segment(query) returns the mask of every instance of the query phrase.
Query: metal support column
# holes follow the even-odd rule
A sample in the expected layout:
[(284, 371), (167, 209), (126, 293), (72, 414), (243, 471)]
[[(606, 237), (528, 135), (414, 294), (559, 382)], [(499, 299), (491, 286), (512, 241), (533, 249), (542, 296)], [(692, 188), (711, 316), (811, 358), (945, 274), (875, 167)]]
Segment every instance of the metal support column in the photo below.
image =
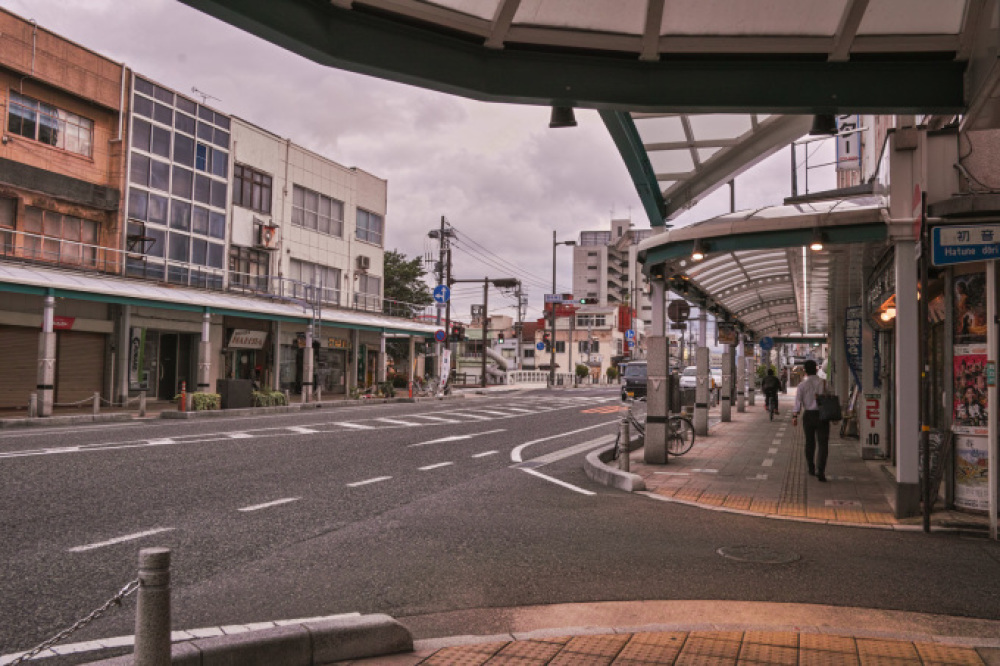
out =
[(387, 364), (386, 341), (386, 335), (384, 331), (380, 333), (380, 342), (379, 361), (377, 371), (378, 382), (383, 383), (387, 381)]
[[(987, 397), (988, 431), (987, 472), (989, 525), (990, 539), (998, 540), (998, 461), (998, 435), (1000, 431), (995, 417), (998, 413), (998, 389), (995, 385), (988, 387)], [(996, 367), (1000, 348), (1000, 340), (998, 336), (997, 318), (998, 312), (997, 261), (987, 261), (986, 266), (987, 298), (987, 320), (990, 324), (987, 330), (987, 361)]]
[(896, 509), (897, 517), (916, 515), (919, 511), (919, 435), (920, 374), (917, 284), (917, 275), (913, 260), (916, 241), (909, 239), (900, 239), (895, 242), (896, 318), (895, 329), (895, 436), (897, 496)]
[(746, 359), (742, 352), (744, 348), (744, 344), (742, 334), (738, 339), (736, 361), (736, 383), (737, 405), (737, 413), (744, 413), (746, 410), (745, 397), (746, 373)]
[(652, 334), (647, 340), (647, 422), (644, 447), (644, 462), (655, 464), (664, 464), (668, 463), (666, 447), (666, 421), (671, 389), (668, 373), (670, 352), (669, 339), (665, 334), (665, 286), (663, 280), (654, 280), (651, 284)]
[(42, 328), (39, 339), (37, 360), (38, 364), (37, 374), (38, 416), (47, 417), (52, 415), (54, 396), (55, 368), (56, 356), (56, 334), (54, 330), (54, 318), (55, 298), (51, 294), (44, 297)]
[(313, 339), (313, 326), (311, 322), (307, 327), (306, 334), (306, 345), (303, 351), (303, 374), (301, 402), (306, 403), (311, 401), (314, 388), (313, 375), (314, 362)]
[(210, 385), (211, 361), (211, 348), (210, 337), (211, 315), (209, 309), (206, 307), (203, 313), (201, 335), (198, 348), (198, 374), (196, 391), (200, 393), (205, 393), (209, 392)]

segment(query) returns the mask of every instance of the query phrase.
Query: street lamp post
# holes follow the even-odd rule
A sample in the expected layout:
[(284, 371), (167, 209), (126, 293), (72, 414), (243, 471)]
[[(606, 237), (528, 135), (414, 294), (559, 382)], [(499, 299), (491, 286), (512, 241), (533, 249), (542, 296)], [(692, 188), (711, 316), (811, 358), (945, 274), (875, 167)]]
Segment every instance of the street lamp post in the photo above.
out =
[[(551, 334), (549, 384), (550, 388), (555, 387), (555, 360), (556, 338), (556, 312), (555, 307), (556, 303), (549, 303), (550, 309)], [(552, 293), (555, 297), (557, 287), (556, 284), (556, 247), (559, 245), (576, 246), (576, 241), (571, 240), (562, 242), (556, 240), (556, 231), (553, 229), (553, 257), (552, 264), (553, 268), (552, 281)]]

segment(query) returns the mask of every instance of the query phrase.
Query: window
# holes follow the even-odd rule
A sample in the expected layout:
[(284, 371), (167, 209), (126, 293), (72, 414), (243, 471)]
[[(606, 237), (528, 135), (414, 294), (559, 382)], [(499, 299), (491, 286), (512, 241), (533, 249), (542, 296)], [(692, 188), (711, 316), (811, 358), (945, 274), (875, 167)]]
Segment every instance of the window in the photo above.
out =
[(383, 220), (381, 216), (359, 209), (357, 211), (357, 218), (356, 239), (365, 241), (380, 245), (382, 244), (383, 232)]
[(293, 195), (292, 224), (340, 238), (343, 238), (343, 216), (344, 206), (342, 202), (297, 185), (293, 185)]
[(599, 341), (595, 340), (589, 341), (589, 345), (587, 340), (583, 340), (578, 342), (578, 349), (579, 353), (595, 353), (599, 352)]
[(566, 349), (566, 341), (555, 341), (555, 353), (565, 353)]
[(34, 207), (25, 207), (25, 214), (23, 251), (26, 258), (78, 266), (97, 267), (97, 247), (99, 240), (99, 223)]
[(606, 315), (577, 315), (576, 327), (580, 329), (592, 327), (602, 327), (606, 326)]
[(272, 177), (243, 165), (235, 164), (234, 171), (233, 204), (241, 206), (267, 215), (271, 214), (272, 189)]
[(367, 310), (380, 309), (381, 285), (381, 278), (379, 277), (366, 274), (357, 275), (357, 287), (354, 296), (354, 302), (356, 307), (360, 307)]
[(254, 290), (267, 291), (268, 287), (269, 266), (270, 260), (268, 252), (245, 247), (231, 246), (229, 253), (229, 273), (230, 285), (234, 287), (248, 287)]
[(290, 259), (288, 278), (293, 281), (290, 287), (294, 296), (301, 298), (312, 298), (312, 286), (319, 288), (319, 294), (323, 302), (340, 305), (341, 273), (340, 269), (315, 264), (294, 259)]
[(17, 205), (17, 200), (13, 198), (0, 197), (0, 254), (9, 254), (13, 252), (14, 244), (15, 217)]
[(523, 351), (523, 357), (526, 358), (534, 358), (535, 356), (535, 349), (531, 348), (524, 348)]
[(11, 89), (8, 104), (8, 132), (13, 134), (31, 139), (61, 149), (88, 157), (92, 156), (93, 130), (93, 121), (48, 104), (20, 94)]

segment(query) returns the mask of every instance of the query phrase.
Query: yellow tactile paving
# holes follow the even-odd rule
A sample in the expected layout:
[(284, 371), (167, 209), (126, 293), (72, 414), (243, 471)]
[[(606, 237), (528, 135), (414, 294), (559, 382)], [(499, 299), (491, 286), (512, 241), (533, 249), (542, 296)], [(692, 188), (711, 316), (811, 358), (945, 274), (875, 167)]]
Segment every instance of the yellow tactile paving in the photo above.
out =
[(832, 509), (824, 507), (819, 507), (809, 506), (807, 509), (807, 517), (815, 519), (828, 520), (837, 520), (836, 512)]
[(778, 500), (770, 500), (754, 498), (749, 507), (750, 511), (758, 512), (764, 514), (772, 514), (777, 513), (778, 505)]
[(933, 643), (913, 643), (916, 649), (924, 663), (964, 665), (973, 665), (978, 666), (984, 663), (976, 651), (970, 648), (944, 645)]
[(699, 501), (700, 503), (717, 506), (722, 506), (726, 499), (726, 495), (724, 493), (710, 492), (705, 492), (700, 496)]
[(633, 666), (639, 664), (672, 664), (681, 650), (686, 639), (686, 633), (670, 633), (668, 634), (636, 634), (622, 650), (613, 663), (617, 666)]
[(482, 646), (466, 646), (443, 648), (420, 663), (429, 666), (481, 666), (491, 659), (496, 652), (506, 644), (489, 644), (493, 646), (493, 651), (478, 651), (473, 648)]
[(874, 524), (894, 524), (896, 521), (894, 515), (888, 512), (872, 511), (866, 511), (866, 516), (867, 522)]
[(908, 642), (865, 638), (857, 638), (856, 642), (858, 647), (858, 652), (863, 664), (868, 659), (879, 658), (919, 660), (919, 656), (913, 644)]
[(803, 633), (799, 635), (799, 645), (801, 649), (818, 650), (832, 652), (841, 652), (855, 654), (857, 653), (857, 647), (854, 638), (847, 636), (813, 633)]
[(784, 647), (743, 642), (740, 652), (738, 664), (771, 664), (783, 666), (797, 666), (798, 656), (798, 650), (794, 647)]
[(605, 635), (575, 637), (565, 645), (564, 652), (608, 656), (612, 657), (618, 654), (630, 640), (631, 635), (625, 634), (609, 634)]
[(564, 635), (566, 636), (542, 637), (532, 637), (530, 640), (540, 642), (556, 643), (564, 645), (569, 642), (574, 638), (572, 635)]
[(723, 506), (744, 510), (750, 509), (752, 502), (752, 497), (744, 495), (730, 495), (726, 497)]
[(867, 523), (867, 517), (864, 511), (860, 508), (846, 509), (837, 508), (835, 511), (836, 520), (846, 522)]
[(799, 666), (859, 666), (860, 663), (855, 653), (841, 652), (835, 652), (819, 650), (804, 649), (800, 649), (798, 653), (799, 659)]
[(778, 508), (777, 513), (780, 515), (800, 517), (806, 517), (806, 508), (803, 504), (795, 503), (790, 503), (780, 502)]
[(792, 632), (776, 632), (754, 631), (747, 631), (744, 635), (743, 639), (744, 643), (749, 643), (787, 647), (798, 647), (799, 643), (799, 634)]
[(528, 661), (539, 661), (544, 664), (547, 663), (565, 647), (561, 644), (529, 640), (509, 643), (503, 649), (496, 653), (495, 658), (500, 657), (507, 659), (515, 658)]

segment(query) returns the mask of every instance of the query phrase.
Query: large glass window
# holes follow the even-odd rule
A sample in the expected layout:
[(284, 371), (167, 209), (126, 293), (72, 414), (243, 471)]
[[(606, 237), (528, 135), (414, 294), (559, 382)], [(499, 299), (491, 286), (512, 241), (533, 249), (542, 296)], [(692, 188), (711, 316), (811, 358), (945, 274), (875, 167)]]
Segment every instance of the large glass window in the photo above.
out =
[(292, 224), (337, 237), (343, 238), (343, 218), (344, 204), (340, 201), (297, 185), (293, 185), (293, 197)]
[(354, 295), (355, 306), (368, 310), (380, 309), (381, 283), (381, 277), (365, 274), (358, 275), (357, 290)]
[(381, 245), (383, 240), (383, 221), (382, 217), (370, 212), (358, 208), (357, 215), (356, 239), (380, 245)]
[(93, 121), (73, 113), (20, 94), (11, 89), (8, 104), (8, 115), (7, 132), (24, 137), (70, 152), (90, 157), (92, 153), (93, 137)]
[(96, 267), (99, 241), (99, 223), (56, 212), (33, 207), (25, 207), (23, 251), (26, 258), (85, 267)]
[(229, 281), (234, 287), (249, 288), (260, 291), (267, 291), (270, 259), (268, 252), (245, 247), (231, 246), (229, 253)]
[(292, 281), (290, 288), (294, 296), (301, 298), (314, 298), (313, 287), (317, 290), (323, 302), (340, 305), (341, 273), (340, 269), (306, 262), (291, 258), (289, 266), (289, 277)]
[(272, 186), (272, 177), (247, 166), (236, 164), (234, 170), (233, 204), (241, 206), (265, 214), (271, 214)]

